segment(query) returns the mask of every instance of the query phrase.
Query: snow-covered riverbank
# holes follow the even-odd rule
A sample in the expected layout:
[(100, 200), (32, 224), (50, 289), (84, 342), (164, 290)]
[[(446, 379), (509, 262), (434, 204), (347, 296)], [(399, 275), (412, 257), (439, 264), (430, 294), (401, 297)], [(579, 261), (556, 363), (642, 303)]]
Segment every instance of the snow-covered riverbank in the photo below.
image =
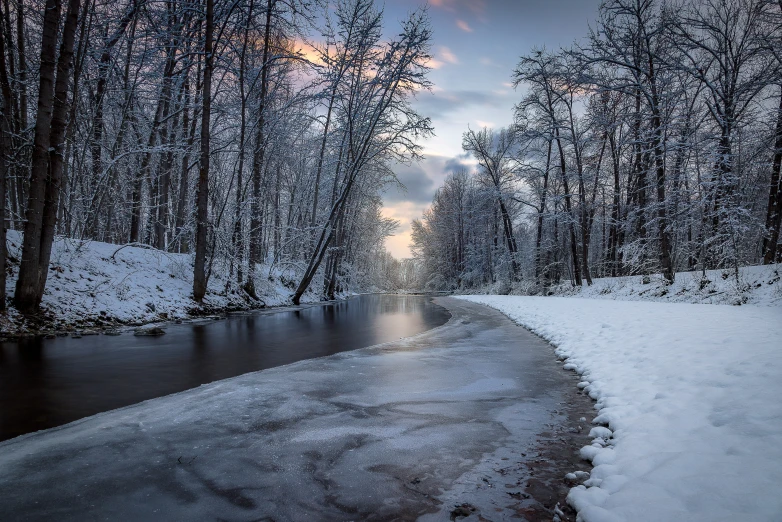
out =
[(748, 304), (764, 306), (782, 306), (782, 266), (777, 265), (741, 267), (737, 270), (729, 269), (677, 273), (673, 284), (668, 284), (660, 274), (645, 276), (640, 275), (610, 278), (596, 278), (591, 286), (573, 287), (568, 281), (551, 289), (554, 295), (566, 297), (579, 297), (595, 299), (610, 299), (634, 301), (649, 301), (678, 303), (719, 304), (739, 305)]
[[(42, 304), (43, 311), (50, 319), (42, 324), (47, 329), (69, 329), (91, 326), (122, 324), (139, 324), (176, 319), (228, 310), (245, 309), (286, 304), (292, 291), (293, 275), (277, 268), (261, 267), (261, 277), (257, 277), (257, 288), (261, 301), (255, 301), (234, 285), (228, 285), (228, 268), (217, 265), (213, 268), (204, 302), (200, 307), (192, 299), (192, 255), (169, 253), (149, 248), (58, 238), (54, 244), (47, 285)], [(9, 299), (13, 294), (19, 267), (21, 236), (18, 232), (8, 231), (9, 260), (12, 271), (8, 278), (7, 287)], [(4, 324), (0, 315), (0, 329), (6, 333), (17, 333), (41, 328), (41, 323), (26, 321), (11, 308)], [(316, 296), (307, 294), (303, 302), (317, 301)]]
[(593, 522), (685, 520), (690, 521), (778, 521), (782, 515), (782, 499), (778, 493), (782, 477), (782, 380), (782, 305), (772, 294), (764, 303), (771, 306), (736, 306), (511, 296), (468, 296), (463, 299), (492, 306), (554, 344), (566, 367), (582, 375), (581, 385), (597, 403), (598, 414), (593, 421), (593, 444), (582, 449), (580, 454), (595, 465), (590, 479), (570, 491), (569, 502), (579, 510), (581, 521)]
[[(647, 301), (681, 303), (775, 306), (782, 306), (782, 265), (741, 266), (738, 270), (730, 269), (684, 272), (677, 273), (673, 284), (667, 283), (661, 274), (595, 278), (592, 285), (574, 286), (568, 279), (546, 289), (547, 296), (634, 301)], [(505, 281), (476, 289), (458, 290), (457, 293), (480, 295), (539, 295), (541, 290), (531, 279), (525, 279), (510, 286)]]

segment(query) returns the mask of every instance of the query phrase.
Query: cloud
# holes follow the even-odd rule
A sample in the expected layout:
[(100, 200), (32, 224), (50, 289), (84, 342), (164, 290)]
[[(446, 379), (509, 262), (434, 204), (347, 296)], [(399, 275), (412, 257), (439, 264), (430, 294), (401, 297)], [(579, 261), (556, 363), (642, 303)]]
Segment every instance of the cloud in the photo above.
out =
[(435, 56), (429, 57), (425, 65), (433, 69), (440, 69), (446, 64), (451, 64), (455, 65), (459, 63), (459, 61), (455, 54), (447, 47), (441, 46)]
[(450, 158), (446, 160), (445, 165), (445, 170), (448, 172), (453, 173), (457, 172), (461, 170), (470, 170), (470, 164), (468, 163), (461, 157)]
[(459, 62), (458, 58), (452, 52), (448, 47), (442, 46), (440, 48), (439, 56), (446, 62), (453, 64), (458, 64)]
[(391, 186), (382, 196), (384, 203), (382, 211), (383, 215), (399, 221), (399, 227), (396, 234), (386, 239), (386, 249), (398, 259), (410, 257), (409, 245), (411, 240), (411, 223), (413, 219), (420, 219), (424, 211), (430, 207), (432, 200), (437, 189), (441, 186), (448, 175), (460, 169), (473, 170), (476, 163), (470, 154), (463, 153), (455, 156), (445, 156), (433, 154), (428, 154), (424, 160), (416, 165), (394, 165), (393, 169), (397, 176), (407, 187), (407, 193)]
[(382, 212), (384, 217), (395, 219), (399, 222), (399, 227), (396, 234), (388, 237), (385, 242), (385, 247), (392, 255), (398, 259), (408, 258), (411, 257), (409, 246), (411, 242), (411, 223), (413, 219), (419, 219), (425, 210), (429, 207), (429, 203), (422, 204), (418, 204), (411, 202), (402, 202), (392, 206), (383, 207)]
[(398, 180), (405, 188), (393, 184), (386, 188), (382, 198), (386, 204), (391, 204), (405, 201), (419, 203), (430, 203), (436, 189), (434, 181), (428, 177), (427, 173), (421, 165), (417, 164), (411, 165), (398, 164), (392, 167), (392, 168)]
[(481, 127), (486, 127), (491, 128), (495, 127), (495, 124), (493, 122), (489, 122), (480, 120), (475, 120), (476, 124), (477, 124)]
[(496, 92), (475, 90), (455, 90), (451, 91), (441, 88), (431, 93), (422, 93), (418, 95), (414, 103), (417, 110), (423, 115), (434, 119), (466, 108), (478, 106), (494, 108), (504, 108), (508, 105), (507, 100), (500, 96)]
[(405, 186), (406, 190), (396, 185), (389, 185), (382, 194), (384, 205), (391, 213), (396, 208), (410, 208), (415, 207), (421, 209), (427, 207), (431, 202), (437, 189), (441, 186), (447, 176), (455, 171), (463, 169), (470, 170), (474, 167), (475, 161), (469, 153), (463, 153), (456, 156), (445, 156), (433, 154), (428, 154), (420, 163), (412, 165), (396, 164), (391, 167), (400, 182)]
[(440, 69), (444, 64), (445, 63), (432, 56), (426, 60), (425, 66), (430, 68), (433, 69)]
[(488, 67), (492, 67), (501, 69), (505, 69), (507, 68), (503, 65), (499, 64), (490, 58), (486, 57), (481, 57), (480, 62), (481, 64)]
[(470, 33), (472, 33), (473, 29), (464, 20), (458, 19), (456, 22), (457, 27), (463, 31)]
[(450, 12), (460, 11), (466, 9), (475, 14), (482, 14), (486, 9), (487, 0), (429, 0), (429, 4), (434, 7), (443, 9)]

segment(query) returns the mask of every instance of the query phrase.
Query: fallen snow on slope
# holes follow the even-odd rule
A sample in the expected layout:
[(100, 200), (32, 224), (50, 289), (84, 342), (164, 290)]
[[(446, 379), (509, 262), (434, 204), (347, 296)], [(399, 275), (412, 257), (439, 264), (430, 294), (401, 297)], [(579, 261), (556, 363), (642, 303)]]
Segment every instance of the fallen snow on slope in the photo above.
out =
[[(42, 306), (59, 321), (61, 327), (80, 321), (94, 322), (95, 317), (104, 322), (146, 323), (183, 317), (200, 307), (192, 300), (192, 255), (171, 253), (135, 246), (124, 246), (93, 241), (83, 241), (58, 237), (53, 246), (48, 278)], [(214, 266), (203, 305), (203, 310), (214, 310), (258, 306), (242, 292), (227, 286), (227, 267)], [(269, 267), (259, 267), (262, 277), (257, 278), (256, 287), (266, 305), (277, 305), (286, 302), (292, 290), (281, 283), (285, 274), (273, 270), (271, 278), (267, 278)], [(18, 275), (22, 235), (15, 231), (8, 231), (9, 256), (12, 272), (7, 281), (7, 290), (10, 300)], [(314, 296), (305, 296), (305, 300), (314, 300)]]
[(571, 490), (568, 500), (579, 512), (579, 519), (588, 522), (641, 521), (782, 521), (782, 396), (782, 311), (781, 307), (724, 306), (543, 297), (471, 296), (462, 298), (499, 309), (515, 321), (552, 342), (566, 367), (582, 375), (581, 387), (597, 402), (598, 416), (594, 419), (593, 444), (581, 449), (581, 455), (595, 466), (589, 480)]
[(782, 305), (782, 265), (764, 265), (743, 267), (736, 271), (728, 269), (677, 273), (673, 284), (668, 284), (660, 274), (642, 276), (642, 275), (594, 279), (591, 286), (574, 287), (567, 281), (551, 289), (553, 295), (584, 298), (696, 303), (701, 304), (716, 304), (776, 306)]
[[(592, 285), (574, 286), (567, 278), (546, 290), (548, 296), (637, 301), (651, 301), (679, 303), (782, 306), (782, 265), (749, 266), (740, 268), (676, 273), (674, 284), (668, 284), (661, 274), (595, 278)], [(476, 289), (464, 289), (463, 294), (539, 295), (541, 290), (531, 278), (511, 285), (502, 281)]]

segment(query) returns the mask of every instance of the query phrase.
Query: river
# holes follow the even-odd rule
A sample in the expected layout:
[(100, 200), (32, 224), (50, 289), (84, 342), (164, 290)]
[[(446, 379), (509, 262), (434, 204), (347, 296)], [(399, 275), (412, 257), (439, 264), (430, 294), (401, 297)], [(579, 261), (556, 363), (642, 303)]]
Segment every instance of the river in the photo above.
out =
[(80, 338), (60, 337), (54, 339), (30, 338), (0, 343), (0, 440), (61, 425), (98, 413), (197, 387), (203, 384), (251, 372), (391, 341), (417, 334), (445, 323), (451, 315), (427, 296), (365, 295), (341, 301), (288, 310), (230, 315), (227, 319), (166, 326), (166, 334), (159, 337), (138, 337), (127, 331), (119, 336), (93, 335)]

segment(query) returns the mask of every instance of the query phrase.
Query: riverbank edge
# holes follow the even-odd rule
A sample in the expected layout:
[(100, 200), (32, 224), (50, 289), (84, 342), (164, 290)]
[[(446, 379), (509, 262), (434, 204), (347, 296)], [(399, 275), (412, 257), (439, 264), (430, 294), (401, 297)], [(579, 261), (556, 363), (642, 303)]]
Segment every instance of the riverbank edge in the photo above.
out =
[[(556, 520), (563, 522), (577, 520), (577, 512), (566, 500), (572, 488), (584, 482), (589, 476), (593, 468), (592, 463), (583, 459), (580, 454), (580, 449), (592, 440), (589, 436), (591, 420), (596, 414), (596, 401), (578, 387), (579, 376), (559, 366), (560, 370), (571, 383), (563, 391), (565, 398), (557, 412), (559, 419), (535, 435), (536, 441), (531, 451), (519, 454), (523, 459), (516, 463), (520, 469), (520, 473), (526, 476), (522, 496), (524, 508), (517, 513), (526, 520), (538, 522)], [(548, 340), (494, 308), (478, 303), (473, 303), (500, 313), (517, 327), (527, 332), (547, 345), (552, 360), (555, 364), (561, 362), (556, 346)], [(441, 328), (458, 319), (446, 302), (452, 299), (463, 302), (471, 302), (459, 294), (434, 298), (433, 302), (447, 309), (452, 316)], [(577, 479), (572, 478), (574, 471), (587, 471), (586, 475), (580, 475)], [(503, 470), (493, 470), (499, 474), (496, 478), (505, 477)]]
[[(94, 241), (78, 240), (59, 236), (55, 238), (47, 282), (39, 312), (33, 315), (22, 315), (13, 305), (13, 297), (21, 261), (21, 233), (9, 231), (7, 240), (8, 256), (6, 291), (6, 310), (0, 313), (0, 340), (34, 336), (93, 334), (151, 325), (159, 325), (225, 315), (229, 313), (264, 310), (272, 307), (291, 306), (291, 296), (297, 282), (296, 274), (274, 265), (260, 264), (256, 266), (255, 286), (257, 298), (249, 296), (236, 281), (234, 267), (218, 262), (212, 268), (205, 297), (200, 304), (192, 299), (192, 256), (131, 245), (118, 245)], [(302, 303), (319, 303), (323, 297), (311, 289), (302, 296)], [(341, 300), (356, 292), (346, 292), (337, 296)]]
[(158, 327), (164, 329), (170, 325), (212, 320), (224, 320), (229, 314), (248, 313), (276, 313), (299, 310), (345, 300), (360, 294), (347, 294), (339, 296), (334, 300), (311, 301), (300, 305), (285, 303), (267, 305), (260, 301), (248, 302), (246, 306), (231, 305), (227, 306), (199, 306), (193, 301), (193, 308), (185, 309), (185, 316), (172, 319), (162, 315), (155, 319), (132, 321), (125, 321), (115, 318), (105, 318), (100, 315), (90, 315), (70, 322), (58, 317), (49, 310), (43, 310), (38, 314), (31, 316), (25, 316), (12, 309), (0, 314), (0, 342), (35, 337), (54, 337), (116, 334), (130, 332), (136, 329)]

